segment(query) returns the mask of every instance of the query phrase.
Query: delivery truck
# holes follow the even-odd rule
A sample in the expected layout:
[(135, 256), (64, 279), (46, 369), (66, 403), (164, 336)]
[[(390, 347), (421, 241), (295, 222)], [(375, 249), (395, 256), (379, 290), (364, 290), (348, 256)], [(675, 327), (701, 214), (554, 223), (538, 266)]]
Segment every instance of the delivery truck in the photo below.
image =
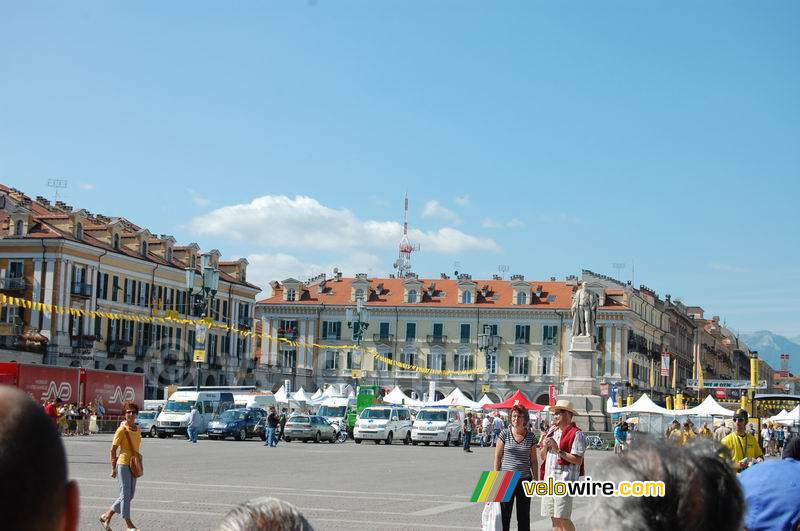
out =
[(12, 363), (0, 363), (0, 384), (11, 385), (29, 394), (40, 404), (51, 399), (60, 398), (64, 403), (102, 404), (107, 415), (122, 415), (122, 404), (126, 401), (135, 402), (141, 409), (144, 403), (144, 374), (46, 365)]

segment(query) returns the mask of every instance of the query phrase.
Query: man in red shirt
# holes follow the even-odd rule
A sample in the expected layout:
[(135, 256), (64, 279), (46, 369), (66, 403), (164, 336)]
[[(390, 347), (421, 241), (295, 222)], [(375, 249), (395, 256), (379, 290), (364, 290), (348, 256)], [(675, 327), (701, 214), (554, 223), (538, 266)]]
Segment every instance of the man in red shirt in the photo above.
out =
[(62, 402), (60, 398), (56, 398), (55, 400), (49, 400), (47, 404), (44, 409), (45, 414), (52, 419), (55, 424), (57, 424), (59, 416), (58, 412), (58, 408)]

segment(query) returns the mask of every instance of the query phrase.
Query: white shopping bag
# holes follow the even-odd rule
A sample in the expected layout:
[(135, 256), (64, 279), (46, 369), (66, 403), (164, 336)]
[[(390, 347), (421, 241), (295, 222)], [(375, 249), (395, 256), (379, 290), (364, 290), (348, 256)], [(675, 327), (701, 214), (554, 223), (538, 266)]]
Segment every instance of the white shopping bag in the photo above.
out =
[(502, 531), (503, 527), (502, 522), (501, 506), (500, 502), (487, 502), (482, 513), (482, 531)]

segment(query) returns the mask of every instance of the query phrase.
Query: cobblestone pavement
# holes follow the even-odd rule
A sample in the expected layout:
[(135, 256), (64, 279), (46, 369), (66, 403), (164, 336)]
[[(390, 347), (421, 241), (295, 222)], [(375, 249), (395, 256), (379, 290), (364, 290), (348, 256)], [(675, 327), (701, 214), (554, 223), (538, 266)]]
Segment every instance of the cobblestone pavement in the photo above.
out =
[[(276, 448), (267, 448), (259, 441), (210, 441), (202, 438), (195, 445), (182, 438), (164, 439), (145, 439), (142, 444), (146, 474), (137, 484), (132, 513), (134, 523), (144, 530), (211, 530), (231, 508), (250, 498), (267, 495), (278, 497), (296, 505), (317, 529), (375, 530), (428, 529), (480, 529), (481, 504), (467, 502), (482, 470), (491, 470), (494, 448), (474, 448), (470, 455), (457, 448), (373, 444), (282, 443)], [(110, 477), (109, 455), (111, 435), (65, 438), (71, 477), (79, 482), (81, 493), (81, 529), (100, 530), (97, 518), (111, 504), (118, 494), (117, 482)], [(549, 529), (549, 522), (538, 516), (539, 502), (534, 498), (531, 509), (535, 529)], [(574, 520), (582, 529), (586, 511), (586, 501), (576, 499)], [(590, 470), (610, 453), (589, 451), (587, 465)], [(118, 514), (111, 525), (116, 529), (125, 529)]]

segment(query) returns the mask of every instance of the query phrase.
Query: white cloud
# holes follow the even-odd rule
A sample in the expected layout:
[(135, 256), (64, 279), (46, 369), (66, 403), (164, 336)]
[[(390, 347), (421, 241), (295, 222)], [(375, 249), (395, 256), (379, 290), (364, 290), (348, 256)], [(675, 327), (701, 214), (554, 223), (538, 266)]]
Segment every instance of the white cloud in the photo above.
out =
[(202, 196), (193, 190), (191, 189), (187, 189), (191, 197), (191, 199), (194, 205), (199, 208), (204, 208), (210, 205), (211, 200)]
[(519, 228), (524, 226), (523, 222), (517, 218), (514, 218), (506, 222), (500, 222), (488, 217), (483, 219), (482, 226), (484, 228), (491, 229), (514, 228)]
[(82, 183), (79, 185), (81, 189), (89, 191), (92, 190), (93, 190), (97, 187), (94, 184), (90, 183)]
[(465, 196), (457, 196), (454, 200), (455, 204), (461, 207), (466, 207), (470, 206), (471, 202), (469, 196), (467, 195), (463, 195)]
[(437, 200), (429, 200), (424, 206), (422, 217), (428, 217), (437, 218), (449, 223), (457, 225), (461, 223), (460, 217), (452, 211), (443, 206)]
[[(263, 196), (253, 199), (249, 204), (237, 204), (216, 209), (200, 217), (193, 218), (189, 223), (190, 230), (198, 235), (220, 236), (261, 248), (297, 248), (315, 251), (345, 251), (373, 249), (390, 249), (396, 247), (402, 235), (402, 224), (394, 221), (360, 220), (351, 210), (330, 208), (308, 196), (297, 196), (293, 199), (286, 196)], [(444, 227), (434, 231), (410, 230), (409, 234), (412, 244), (418, 244), (427, 252), (455, 254), (471, 251), (499, 251), (500, 247), (493, 239), (473, 236), (449, 227)]]
[(325, 264), (318, 264), (284, 253), (259, 253), (251, 254), (246, 257), (249, 263), (248, 268), (248, 281), (263, 288), (259, 298), (268, 298), (271, 294), (270, 282), (275, 281), (281, 282), (290, 277), (303, 281), (324, 272), (331, 278), (333, 269), (337, 268), (346, 276), (352, 277), (357, 273), (366, 273), (371, 277), (385, 277), (389, 274), (381, 268), (383, 262), (378, 256), (367, 253), (356, 252), (351, 254), (339, 261), (331, 261)]

